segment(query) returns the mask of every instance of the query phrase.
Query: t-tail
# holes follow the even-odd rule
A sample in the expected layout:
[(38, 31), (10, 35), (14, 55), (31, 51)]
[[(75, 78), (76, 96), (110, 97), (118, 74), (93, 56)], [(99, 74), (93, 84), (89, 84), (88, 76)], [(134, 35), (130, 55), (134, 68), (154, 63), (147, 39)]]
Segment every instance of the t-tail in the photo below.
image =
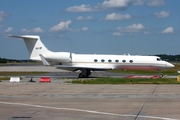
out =
[(31, 35), (26, 35), (18, 36), (8, 35), (8, 37), (21, 38), (23, 39), (25, 43), (29, 53), (30, 57), (30, 59), (40, 61), (42, 61), (44, 65), (48, 66), (51, 65), (57, 64), (68, 63), (72, 61), (72, 54), (69, 52), (53, 52), (47, 49), (40, 39), (40, 37), (39, 36)]
[(30, 59), (35, 60), (41, 61), (41, 57), (39, 56), (40, 54), (44, 55), (52, 53), (51, 51), (47, 49), (41, 41), (39, 36), (30, 35), (26, 35), (18, 36), (8, 35), (8, 37), (21, 38), (23, 39), (25, 43), (29, 53), (30, 57)]

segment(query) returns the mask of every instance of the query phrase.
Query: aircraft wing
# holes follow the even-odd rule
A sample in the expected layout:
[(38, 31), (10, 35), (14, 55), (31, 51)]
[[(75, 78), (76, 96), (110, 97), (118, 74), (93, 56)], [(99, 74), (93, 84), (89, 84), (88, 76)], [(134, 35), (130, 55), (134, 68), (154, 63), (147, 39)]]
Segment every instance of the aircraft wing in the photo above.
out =
[(111, 70), (114, 68), (112, 67), (107, 64), (102, 64), (104, 65), (100, 64), (95, 64), (97, 65), (91, 64), (87, 64), (73, 65), (52, 65), (46, 60), (42, 54), (39, 54), (39, 55), (41, 59), (41, 60), (45, 66), (53, 66), (57, 68), (58, 69), (60, 69), (72, 71), (80, 70), (87, 69), (94, 71), (98, 71)]
[(66, 65), (56, 65), (54, 66), (58, 69), (68, 70), (73, 71), (87, 69), (94, 71), (99, 71), (112, 70), (113, 68), (107, 65), (103, 65), (103, 67), (101, 63), (101, 65), (99, 64), (100, 65), (96, 64), (98, 65), (72, 65), (74, 66), (70, 65), (72, 66)]
[(39, 55), (41, 59), (41, 60), (45, 66), (50, 66), (49, 62), (44, 58), (42, 54), (39, 54)]

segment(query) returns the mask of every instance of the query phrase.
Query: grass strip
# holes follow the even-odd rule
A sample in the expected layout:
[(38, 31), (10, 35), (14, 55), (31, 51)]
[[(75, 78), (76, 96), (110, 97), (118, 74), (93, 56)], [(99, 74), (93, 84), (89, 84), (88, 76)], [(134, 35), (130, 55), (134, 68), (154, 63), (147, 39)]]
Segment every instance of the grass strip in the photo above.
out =
[(0, 72), (0, 76), (7, 76), (11, 75), (12, 76), (25, 75), (31, 75), (44, 74), (49, 73), (47, 72)]
[[(161, 72), (158, 71), (144, 70), (125, 70), (127, 71), (121, 70), (112, 70), (108, 72), (111, 72), (123, 74), (140, 74), (153, 75), (157, 75)], [(160, 71), (165, 75), (178, 75), (177, 70), (173, 69), (168, 69), (170, 70), (164, 70)]]
[(176, 78), (162, 78), (164, 79), (160, 78), (156, 79), (144, 78), (132, 78), (134, 79), (126, 78), (110, 78), (106, 77), (108, 78), (100, 78), (88, 80), (78, 80), (72, 81), (72, 83), (77, 84), (180, 84), (180, 82), (178, 82)]
[(10, 80), (10, 77), (6, 77), (2, 76), (4, 77), (0, 77), (0, 80)]

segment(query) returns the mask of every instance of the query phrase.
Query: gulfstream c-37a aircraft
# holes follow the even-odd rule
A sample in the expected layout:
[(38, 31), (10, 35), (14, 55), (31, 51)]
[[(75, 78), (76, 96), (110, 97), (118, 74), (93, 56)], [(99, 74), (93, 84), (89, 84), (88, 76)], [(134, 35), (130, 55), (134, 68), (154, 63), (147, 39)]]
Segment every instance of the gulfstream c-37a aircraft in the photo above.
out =
[[(131, 69), (131, 70), (135, 69), (148, 70), (156, 70), (161, 71), (162, 69), (175, 67), (172, 64), (161, 60), (160, 57), (156, 56), (149, 56), (129, 55), (116, 55), (96, 54), (77, 54), (69, 52), (53, 52), (47, 49), (41, 41), (39, 36), (29, 35), (16, 36), (8, 35), (9, 37), (22, 38), (24, 41), (27, 47), (28, 51), (30, 55), (30, 59), (40, 61), (42, 61), (45, 66), (54, 66), (60, 69), (75, 71), (79, 70), (82, 72), (79, 74), (79, 78), (87, 77), (91, 75), (91, 71), (100, 71), (107, 70), (122, 69), (126, 70)], [(162, 77), (162, 73), (160, 71), (160, 77)]]

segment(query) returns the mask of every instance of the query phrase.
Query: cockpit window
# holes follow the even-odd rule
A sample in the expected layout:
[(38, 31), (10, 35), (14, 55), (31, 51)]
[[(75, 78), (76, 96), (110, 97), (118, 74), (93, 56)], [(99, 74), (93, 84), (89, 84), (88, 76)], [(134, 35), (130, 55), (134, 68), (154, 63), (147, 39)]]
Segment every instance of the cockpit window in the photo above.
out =
[(157, 61), (161, 61), (161, 59), (159, 58), (157, 58)]
[(161, 58), (157, 58), (157, 61), (162, 61)]

